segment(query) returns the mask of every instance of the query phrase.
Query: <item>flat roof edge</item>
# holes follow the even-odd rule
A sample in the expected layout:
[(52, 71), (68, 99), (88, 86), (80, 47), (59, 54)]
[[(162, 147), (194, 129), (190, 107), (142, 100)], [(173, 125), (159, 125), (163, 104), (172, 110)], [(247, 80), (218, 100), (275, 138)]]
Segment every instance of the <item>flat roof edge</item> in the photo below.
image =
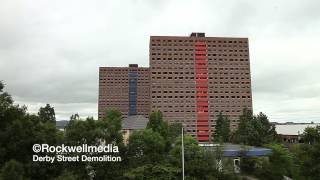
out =
[(182, 36), (150, 36), (150, 38), (189, 38), (187, 39), (193, 38), (197, 38), (202, 39), (200, 38), (207, 39), (211, 39), (209, 38), (216, 39), (250, 39), (247, 37), (230, 37), (226, 36), (212, 37), (207, 36), (205, 37), (198, 37)]
[[(118, 66), (110, 66), (112, 67), (108, 66), (101, 66), (98, 68), (132, 68), (132, 67)], [(151, 68), (149, 67), (134, 67), (139, 69), (140, 68)]]

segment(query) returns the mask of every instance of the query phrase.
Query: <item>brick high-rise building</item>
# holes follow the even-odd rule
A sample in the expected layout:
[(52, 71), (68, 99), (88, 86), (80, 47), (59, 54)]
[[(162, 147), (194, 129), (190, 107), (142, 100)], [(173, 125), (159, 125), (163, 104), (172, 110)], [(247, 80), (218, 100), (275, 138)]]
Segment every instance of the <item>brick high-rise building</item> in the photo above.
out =
[(115, 109), (120, 110), (124, 117), (132, 115), (143, 115), (147, 118), (150, 111), (150, 99), (149, 82), (150, 84), (149, 68), (140, 67), (136, 64), (130, 64), (129, 67), (100, 67), (99, 72), (99, 94), (98, 115), (99, 119), (103, 118), (104, 114), (107, 109)]
[(149, 58), (150, 68), (139, 68), (138, 65), (131, 65), (128, 67), (100, 67), (99, 94), (99, 118), (102, 118), (106, 109), (118, 109), (122, 112), (124, 116), (137, 115), (144, 115), (146, 118), (151, 110), (158, 109), (162, 111), (166, 120), (171, 123), (176, 122), (183, 123), (188, 134), (194, 136), (201, 142), (210, 142), (215, 128), (215, 122), (219, 113), (229, 116), (231, 123), (231, 129), (237, 128), (239, 117), (242, 113), (243, 108), (252, 109), (251, 80), (248, 42), (248, 38), (210, 37), (205, 37), (205, 33), (193, 33), (189, 36), (151, 36), (150, 41)]
[(247, 38), (209, 37), (205, 37), (205, 33), (193, 33), (189, 36), (151, 36), (150, 41), (149, 60), (150, 58), (150, 76), (151, 80), (150, 85), (151, 109), (160, 109), (163, 113), (165, 118), (170, 122), (180, 122), (184, 124), (188, 134), (196, 137), (201, 142), (207, 142), (212, 140), (217, 115), (221, 112), (225, 115), (228, 115), (231, 120), (231, 129), (236, 128), (239, 122), (238, 118), (242, 113), (243, 108), (252, 109), (251, 85), (248, 40)]

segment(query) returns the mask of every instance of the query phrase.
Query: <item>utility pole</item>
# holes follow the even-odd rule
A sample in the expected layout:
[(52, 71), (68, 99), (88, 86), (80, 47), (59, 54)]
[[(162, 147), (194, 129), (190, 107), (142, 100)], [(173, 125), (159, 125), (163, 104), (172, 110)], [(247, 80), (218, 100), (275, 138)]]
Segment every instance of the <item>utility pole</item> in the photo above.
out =
[(181, 146), (182, 156), (182, 180), (186, 179), (185, 178), (184, 167), (184, 129), (182, 125), (182, 142)]

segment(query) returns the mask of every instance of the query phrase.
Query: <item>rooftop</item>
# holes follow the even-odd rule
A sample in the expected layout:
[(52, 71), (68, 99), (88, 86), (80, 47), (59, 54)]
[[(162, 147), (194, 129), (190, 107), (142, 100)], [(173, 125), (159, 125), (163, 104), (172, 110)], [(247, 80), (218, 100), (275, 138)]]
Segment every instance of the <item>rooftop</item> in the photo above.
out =
[(310, 123), (308, 124), (275, 124), (276, 131), (278, 134), (287, 135), (298, 135), (303, 133), (305, 128), (309, 127), (313, 127), (320, 126), (320, 124), (318, 123)]
[(259, 147), (247, 146), (236, 144), (227, 143), (222, 145), (216, 144), (206, 144), (208, 145), (201, 144), (199, 145), (210, 151), (214, 151), (219, 147), (221, 146), (224, 158), (225, 157), (241, 157), (239, 156), (253, 157), (266, 156), (273, 152), (272, 151), (272, 150), (268, 148)]
[(205, 37), (205, 33), (201, 32), (192, 32), (190, 35), (190, 37)]
[(133, 116), (128, 116), (128, 117), (123, 119), (122, 122), (122, 129), (128, 129), (132, 130), (137, 129), (142, 129), (146, 128), (147, 124), (149, 120), (150, 119), (143, 117), (145, 116), (139, 115), (135, 115)]

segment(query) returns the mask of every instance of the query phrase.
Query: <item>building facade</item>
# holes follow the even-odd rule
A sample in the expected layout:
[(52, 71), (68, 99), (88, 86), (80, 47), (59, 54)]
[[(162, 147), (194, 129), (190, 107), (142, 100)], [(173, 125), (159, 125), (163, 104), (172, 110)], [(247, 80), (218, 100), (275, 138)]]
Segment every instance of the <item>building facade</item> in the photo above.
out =
[(154, 109), (158, 109), (162, 111), (165, 119), (172, 123), (177, 122), (183, 124), (188, 134), (197, 138), (199, 142), (208, 142), (212, 141), (212, 135), (214, 131), (217, 115), (221, 112), (229, 117), (232, 130), (236, 128), (239, 122), (239, 117), (242, 113), (243, 108), (252, 109), (252, 101), (249, 52), (248, 42), (248, 38), (210, 37), (205, 37), (205, 33), (193, 33), (189, 36), (151, 36), (149, 47), (149, 68), (140, 68), (136, 65), (132, 65), (126, 68), (100, 67), (99, 96), (99, 118), (103, 117), (104, 110), (112, 108), (119, 109), (125, 116), (132, 115), (143, 115), (147, 117), (150, 111)]
[(247, 38), (206, 37), (204, 33), (193, 33), (189, 36), (150, 36), (150, 73), (151, 109), (160, 109), (163, 113), (165, 118), (170, 122), (179, 122), (185, 125), (187, 133), (197, 138), (199, 142), (207, 142), (212, 140), (217, 115), (221, 112), (225, 115), (229, 116), (232, 130), (237, 128), (239, 116), (244, 108), (252, 109), (252, 102), (249, 53), (248, 42)]
[(150, 89), (149, 91), (150, 83), (149, 68), (140, 67), (136, 64), (130, 64), (129, 67), (99, 67), (99, 92), (98, 115), (99, 119), (103, 118), (104, 114), (107, 109), (117, 109), (122, 113), (124, 117), (135, 115), (144, 115), (146, 118), (150, 112)]

